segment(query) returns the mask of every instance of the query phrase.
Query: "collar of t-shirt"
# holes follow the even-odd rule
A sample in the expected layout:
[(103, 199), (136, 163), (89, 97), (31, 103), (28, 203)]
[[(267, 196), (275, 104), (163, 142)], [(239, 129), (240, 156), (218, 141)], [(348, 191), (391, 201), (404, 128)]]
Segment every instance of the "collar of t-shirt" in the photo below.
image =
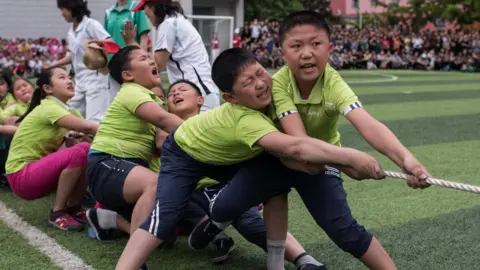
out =
[(325, 78), (325, 73), (327, 73), (328, 65), (325, 70), (320, 76), (317, 80), (309, 95), (308, 99), (303, 99), (298, 88), (292, 71), (289, 68), (289, 83), (288, 88), (292, 87), (293, 93), (293, 100), (294, 104), (321, 104), (323, 100), (323, 93)]
[(82, 19), (82, 20), (78, 25), (76, 29), (73, 31), (77, 33), (81, 31), (85, 25), (87, 20), (88, 20), (88, 16), (84, 16)]
[(66, 104), (57, 98), (53, 96), (50, 95), (45, 98), (48, 99), (49, 99), (54, 101), (58, 103), (64, 107), (67, 111), (72, 112), (72, 107)]

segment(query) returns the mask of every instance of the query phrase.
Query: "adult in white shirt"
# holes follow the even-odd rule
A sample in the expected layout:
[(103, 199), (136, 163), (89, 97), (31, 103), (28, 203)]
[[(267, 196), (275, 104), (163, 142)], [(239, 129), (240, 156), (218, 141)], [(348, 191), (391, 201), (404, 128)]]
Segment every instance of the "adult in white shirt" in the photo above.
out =
[(110, 92), (110, 85), (108, 75), (104, 75), (97, 71), (91, 70), (86, 67), (83, 62), (85, 40), (103, 40), (110, 39), (110, 36), (99, 22), (93, 19), (89, 18), (90, 12), (87, 6), (87, 1), (81, 0), (57, 0), (57, 6), (61, 11), (62, 15), (67, 22), (73, 24), (68, 33), (68, 55), (51, 66), (62, 66), (72, 63), (75, 74), (75, 80), (76, 84), (74, 97), (69, 101), (69, 105), (75, 108), (84, 116), (87, 121), (94, 123), (99, 123), (111, 102), (113, 96)]
[[(146, 15), (157, 30), (157, 39), (154, 47), (155, 53), (155, 60), (160, 71), (166, 69), (170, 83), (173, 83), (179, 80), (187, 80), (193, 82), (201, 89), (205, 102), (200, 111), (205, 111), (220, 106), (219, 90), (211, 78), (211, 66), (208, 54), (200, 34), (185, 16), (179, 3), (168, 0), (143, 0), (131, 11), (144, 10)], [(127, 40), (126, 44), (131, 44)]]

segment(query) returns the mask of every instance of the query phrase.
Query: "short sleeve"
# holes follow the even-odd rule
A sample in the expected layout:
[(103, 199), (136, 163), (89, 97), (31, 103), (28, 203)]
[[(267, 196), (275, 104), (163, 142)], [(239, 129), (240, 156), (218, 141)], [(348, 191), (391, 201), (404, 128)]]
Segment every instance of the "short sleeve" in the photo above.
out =
[[(273, 96), (273, 102), (275, 109), (276, 117), (280, 119), (290, 114), (296, 113), (297, 109), (294, 103), (293, 98), (290, 93), (288, 87), (289, 89), (288, 81), (284, 79), (279, 76), (275, 76), (273, 80), (272, 94)], [(280, 75), (282, 74), (277, 74)]]
[(252, 112), (242, 116), (237, 123), (235, 135), (236, 139), (242, 142), (252, 148), (261, 138), (270, 133), (278, 131), (270, 120), (265, 116), (259, 112)]
[(350, 112), (355, 109), (362, 107), (361, 103), (360, 103), (358, 98), (353, 91), (343, 79), (339, 78), (337, 81), (332, 84), (332, 88), (329, 95), (328, 100), (333, 103), (334, 103), (336, 110), (340, 113), (345, 116)]
[(168, 21), (163, 23), (159, 26), (157, 33), (157, 38), (155, 47), (155, 51), (166, 50), (170, 53), (172, 54), (175, 43), (175, 31), (174, 27), (171, 23), (171, 22)]
[(53, 101), (49, 106), (42, 106), (41, 108), (43, 111), (43, 116), (47, 119), (49, 123), (54, 124), (61, 118), (67, 115), (72, 114), (60, 105), (54, 104), (53, 105)]
[(136, 12), (135, 13), (135, 21), (134, 23), (137, 27), (137, 38), (140, 39), (141, 35), (146, 32), (149, 32), (150, 30), (149, 26), (147, 22), (146, 16), (143, 11), (138, 11)]
[(72, 108), (71, 110), (71, 114), (81, 119), (85, 119), (84, 118), (81, 114), (80, 112), (75, 109)]
[(155, 100), (147, 93), (139, 91), (136, 91), (136, 89), (132, 89), (131, 91), (125, 91), (127, 92), (117, 94), (117, 97), (120, 97), (120, 102), (125, 106), (128, 111), (134, 114), (135, 114), (137, 108), (144, 103), (149, 102), (155, 102)]
[(93, 40), (104, 40), (110, 37), (110, 35), (98, 21), (91, 19), (89, 21), (88, 30), (87, 30)]

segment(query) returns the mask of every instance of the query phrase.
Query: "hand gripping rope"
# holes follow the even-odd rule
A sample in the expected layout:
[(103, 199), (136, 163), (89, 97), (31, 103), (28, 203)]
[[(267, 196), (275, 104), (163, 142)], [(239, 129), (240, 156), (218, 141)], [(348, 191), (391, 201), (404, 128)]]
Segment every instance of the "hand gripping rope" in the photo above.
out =
[[(428, 178), (426, 181), (428, 184), (433, 185), (445, 187), (459, 190), (466, 191), (474, 193), (480, 193), (480, 186), (477, 186), (471, 185), (455, 182), (448, 181), (440, 179), (432, 178)], [(407, 175), (403, 173), (388, 171), (384, 171), (384, 172), (387, 177), (399, 179), (407, 179)]]

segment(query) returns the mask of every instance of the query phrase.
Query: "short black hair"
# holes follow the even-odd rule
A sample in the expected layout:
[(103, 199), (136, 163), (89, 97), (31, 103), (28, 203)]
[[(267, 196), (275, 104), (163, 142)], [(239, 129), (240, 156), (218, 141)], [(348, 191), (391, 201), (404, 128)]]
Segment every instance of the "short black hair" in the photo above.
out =
[(14, 75), (13, 71), (11, 69), (5, 68), (1, 70), (0, 71), (0, 81), (4, 81), (6, 83), (8, 92), (12, 93), (13, 91), (13, 83), (12, 78)]
[(331, 29), (328, 23), (323, 16), (319, 13), (315, 11), (311, 10), (301, 10), (303, 11), (298, 11), (291, 13), (284, 19), (280, 25), (279, 30), (279, 38), (281, 45), (284, 41), (286, 34), (293, 28), (300, 25), (311, 25), (316, 27), (319, 29), (325, 30), (329, 39), (331, 34)]
[(184, 15), (183, 9), (179, 3), (175, 1), (169, 0), (166, 0), (162, 1), (149, 1), (145, 4), (153, 8), (154, 8), (154, 13), (157, 19), (159, 24), (163, 22), (166, 16), (177, 16), (177, 14)]
[(176, 85), (180, 83), (184, 83), (189, 85), (193, 87), (196, 91), (199, 96), (202, 96), (202, 93), (199, 87), (194, 83), (188, 80), (187, 80), (182, 79), (175, 82), (169, 86), (168, 92)]
[(81, 22), (84, 16), (90, 17), (91, 12), (88, 8), (87, 4), (88, 4), (86, 0), (57, 0), (57, 7), (60, 9), (64, 8), (70, 10), (72, 14), (72, 16), (77, 22)]
[(130, 64), (131, 60), (131, 55), (133, 51), (138, 50), (141, 48), (137, 46), (126, 46), (118, 51), (111, 59), (108, 64), (109, 73), (114, 80), (120, 84), (123, 84), (122, 72), (129, 70), (130, 70), (131, 66)]
[(258, 62), (256, 58), (253, 53), (245, 49), (241, 48), (232, 48), (224, 51), (217, 57), (213, 64), (212, 69), (212, 78), (215, 84), (219, 87), (221, 91), (229, 93), (233, 91), (233, 86), (239, 74), (248, 66), (257, 62)]

